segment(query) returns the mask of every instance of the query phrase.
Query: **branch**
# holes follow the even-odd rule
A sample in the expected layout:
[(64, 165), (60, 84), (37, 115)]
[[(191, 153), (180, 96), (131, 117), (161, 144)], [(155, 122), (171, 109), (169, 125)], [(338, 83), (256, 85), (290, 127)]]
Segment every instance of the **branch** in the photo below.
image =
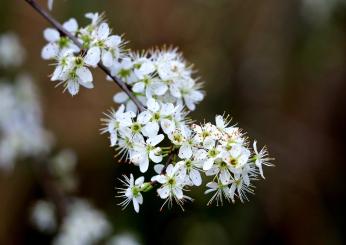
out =
[[(83, 47), (82, 43), (71, 33), (68, 31), (56, 20), (34, 0), (24, 0), (35, 10), (45, 19), (61, 33), (62, 35), (67, 37), (73, 41), (75, 45), (82, 49)], [(106, 67), (100, 62), (97, 66), (108, 75), (128, 96), (134, 103), (137, 107), (140, 112), (144, 111), (145, 109), (144, 105), (142, 104), (130, 90), (126, 84), (126, 83), (122, 81), (119, 77), (115, 76), (113, 76), (108, 68)]]

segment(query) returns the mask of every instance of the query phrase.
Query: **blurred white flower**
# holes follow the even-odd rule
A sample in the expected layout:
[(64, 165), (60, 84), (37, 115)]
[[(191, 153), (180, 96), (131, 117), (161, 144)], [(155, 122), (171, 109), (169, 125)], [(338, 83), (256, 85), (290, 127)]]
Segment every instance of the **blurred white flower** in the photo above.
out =
[(26, 75), (23, 75), (18, 77), (13, 85), (6, 83), (0, 83), (0, 96), (1, 100), (0, 107), (0, 168), (7, 170), (11, 170), (16, 160), (21, 158), (34, 157), (47, 153), (50, 149), (53, 142), (52, 135), (43, 128), (42, 115), (41, 109), (35, 87), (30, 77)]
[(55, 215), (55, 208), (53, 204), (51, 202), (40, 200), (41, 201), (37, 201), (32, 209), (32, 212), (31, 219), (33, 223), (39, 231), (44, 232), (53, 232), (55, 231), (57, 227), (57, 223)]
[(121, 234), (117, 234), (112, 237), (111, 238), (106, 244), (109, 245), (141, 245), (141, 244), (136, 238), (136, 237), (129, 233), (119, 233)]
[(54, 238), (53, 243), (55, 245), (76, 245), (95, 244), (108, 235), (111, 231), (111, 227), (104, 214), (92, 207), (87, 201), (80, 199), (75, 199), (69, 208), (67, 216), (64, 219), (58, 235)]
[(11, 32), (0, 35), (0, 67), (8, 68), (11, 67), (16, 67), (22, 64), (24, 60), (25, 55), (25, 51), (20, 42), (17, 36), (13, 32), (12, 34)]

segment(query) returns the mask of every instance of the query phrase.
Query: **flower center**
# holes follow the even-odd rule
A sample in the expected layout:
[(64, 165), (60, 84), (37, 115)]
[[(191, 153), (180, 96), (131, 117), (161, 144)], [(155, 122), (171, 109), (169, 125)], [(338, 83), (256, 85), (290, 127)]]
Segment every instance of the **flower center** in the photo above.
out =
[(135, 133), (139, 133), (141, 130), (142, 126), (138, 123), (134, 123), (131, 127), (132, 132)]

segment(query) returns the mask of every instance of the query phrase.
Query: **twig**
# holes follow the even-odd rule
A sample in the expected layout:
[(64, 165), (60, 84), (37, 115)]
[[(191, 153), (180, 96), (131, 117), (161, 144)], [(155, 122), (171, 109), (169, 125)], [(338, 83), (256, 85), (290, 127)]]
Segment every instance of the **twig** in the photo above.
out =
[[(82, 43), (71, 33), (68, 31), (56, 20), (44, 9), (38, 4), (37, 4), (36, 0), (24, 0), (34, 9), (45, 19), (53, 26), (63, 35), (66, 36), (73, 41), (75, 45), (82, 49), (83, 47)], [(140, 112), (144, 111), (145, 109), (144, 105), (142, 104), (130, 90), (126, 84), (126, 83), (122, 81), (119, 77), (112, 75), (109, 69), (106, 67), (100, 62), (97, 66), (106, 73), (129, 97), (135, 104)]]

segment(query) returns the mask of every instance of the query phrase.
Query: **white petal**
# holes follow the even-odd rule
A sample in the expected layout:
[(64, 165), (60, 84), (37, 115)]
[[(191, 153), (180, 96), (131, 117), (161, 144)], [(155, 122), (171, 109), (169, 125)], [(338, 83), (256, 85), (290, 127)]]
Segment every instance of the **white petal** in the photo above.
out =
[(105, 43), (107, 47), (116, 48), (119, 44), (120, 46), (121, 41), (121, 37), (117, 35), (113, 35), (109, 37), (108, 37), (106, 41), (105, 42)]
[(139, 210), (139, 205), (137, 200), (135, 199), (137, 198), (133, 198), (132, 200), (133, 202), (134, 209), (138, 214)]
[(175, 124), (173, 121), (167, 119), (163, 119), (160, 124), (163, 131), (167, 134), (172, 134), (175, 129), (176, 129)]
[(231, 179), (230, 180), (231, 176), (230, 173), (226, 170), (222, 170), (220, 174), (220, 179), (222, 184), (226, 185), (230, 183)]
[(168, 86), (165, 84), (161, 82), (157, 82), (159, 83), (155, 83), (153, 86), (154, 93), (159, 96), (160, 96), (164, 95), (167, 91), (168, 90)]
[(215, 182), (209, 182), (209, 184), (208, 182), (206, 186), (209, 188), (213, 189), (217, 189), (218, 188), (218, 184)]
[[(157, 176), (153, 176), (151, 179), (151, 181), (155, 181), (161, 184), (163, 184), (167, 182), (167, 180), (166, 176), (162, 175), (155, 175)], [(160, 165), (162, 164), (157, 164)]]
[(159, 131), (159, 127), (157, 123), (155, 122), (150, 122), (144, 126), (142, 130), (143, 135), (147, 137), (153, 137), (157, 135)]
[(142, 185), (144, 182), (144, 177), (142, 176), (138, 178), (137, 178), (135, 182), (135, 185)]
[(103, 50), (102, 53), (102, 63), (107, 67), (111, 67), (113, 63), (113, 57), (111, 52)]
[(126, 102), (129, 98), (125, 92), (120, 92), (116, 94), (113, 96), (113, 100), (116, 104), (117, 103), (121, 104)]
[(148, 111), (144, 111), (140, 113), (137, 118), (137, 122), (139, 122), (141, 124), (147, 124), (151, 118), (152, 116), (150, 112)]
[(183, 159), (187, 159), (191, 157), (192, 155), (192, 151), (191, 146), (187, 144), (183, 144), (180, 148), (179, 151), (178, 156)]
[(155, 151), (150, 151), (149, 154), (150, 159), (155, 163), (159, 163), (161, 162), (163, 157), (161, 156), (163, 155), (157, 155)]
[(100, 58), (101, 52), (99, 47), (93, 47), (89, 49), (84, 59), (84, 62), (89, 65), (93, 67), (96, 67), (100, 60)]
[(77, 81), (71, 80), (69, 82), (68, 80), (67, 88), (69, 92), (72, 96), (76, 95), (79, 91), (79, 83)]
[(145, 84), (142, 82), (138, 82), (137, 84), (136, 82), (132, 88), (133, 92), (137, 93), (141, 93), (143, 92), (145, 88)]
[(148, 109), (151, 111), (155, 112), (159, 111), (160, 107), (159, 103), (156, 100), (152, 98), (150, 98), (149, 100), (148, 98), (147, 105)]
[(215, 118), (216, 124), (217, 127), (223, 129), (225, 126), (223, 117), (221, 115), (217, 115)]
[(172, 115), (174, 113), (175, 109), (174, 105), (172, 103), (168, 103), (166, 104), (162, 104), (162, 107), (160, 113), (161, 111), (162, 115), (167, 116)]
[(213, 165), (214, 161), (213, 159), (209, 159), (205, 160), (205, 161), (203, 165), (203, 170), (206, 170), (204, 171), (211, 169)]
[(109, 27), (107, 23), (102, 23), (99, 27), (97, 31), (97, 38), (102, 40), (106, 39), (109, 35), (110, 29), (109, 31)]
[(73, 18), (70, 19), (63, 24), (63, 27), (68, 31), (74, 33), (78, 30), (78, 25), (77, 21)]
[(145, 156), (139, 164), (140, 170), (143, 174), (144, 173), (148, 170), (149, 165), (149, 161), (148, 156)]
[(41, 57), (46, 60), (56, 58), (59, 52), (59, 50), (58, 46), (54, 43), (48, 43), (48, 44), (44, 46), (41, 52)]
[(191, 169), (191, 170), (189, 175), (191, 180), (195, 186), (200, 186), (202, 182), (202, 179), (200, 174), (198, 170), (194, 169)]
[(182, 199), (183, 197), (183, 191), (179, 188), (173, 188), (173, 192), (175, 196), (179, 199)]
[(169, 196), (170, 192), (170, 190), (168, 186), (164, 186), (160, 188), (157, 190), (157, 191), (161, 199), (165, 199)]
[(117, 133), (113, 133), (115, 132), (111, 133), (110, 137), (111, 145), (111, 146), (115, 146), (117, 142)]
[(161, 142), (164, 138), (164, 135), (163, 134), (159, 134), (159, 135), (152, 137), (148, 139), (147, 138), (147, 142), (146, 140), (147, 144), (152, 145), (150, 146), (155, 146)]
[(161, 174), (162, 170), (163, 170), (164, 166), (163, 164), (157, 164), (155, 165), (154, 166), (154, 171), (159, 174)]
[(93, 79), (92, 74), (88, 68), (84, 67), (81, 67), (76, 70), (76, 73), (79, 78), (81, 83), (91, 83)]
[(58, 31), (56, 29), (52, 28), (49, 28), (45, 29), (43, 34), (45, 39), (50, 42), (55, 42), (59, 40), (60, 39), (60, 35)]

